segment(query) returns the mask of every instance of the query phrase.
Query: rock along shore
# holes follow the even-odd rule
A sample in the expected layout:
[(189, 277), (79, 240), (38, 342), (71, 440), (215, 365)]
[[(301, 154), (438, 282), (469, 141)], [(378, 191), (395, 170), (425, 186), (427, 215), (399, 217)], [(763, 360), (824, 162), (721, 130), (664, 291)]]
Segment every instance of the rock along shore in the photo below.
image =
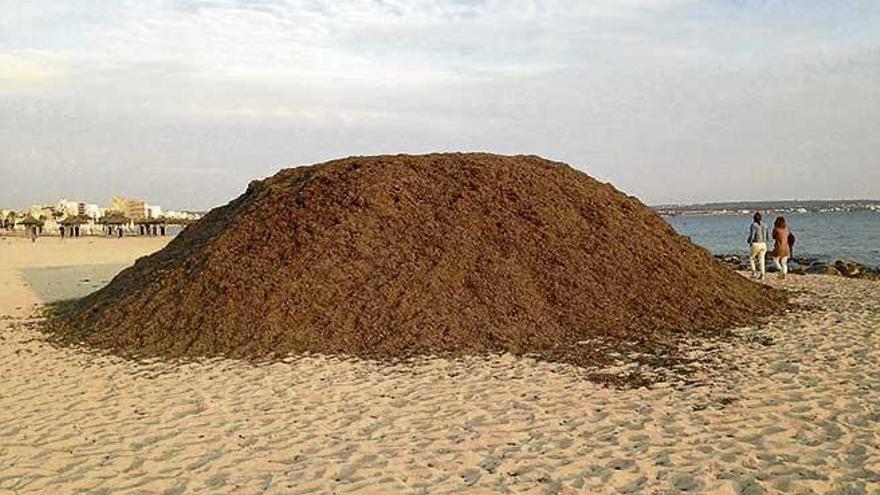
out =
[[(789, 273), (802, 275), (811, 274), (841, 276), (851, 278), (874, 280), (880, 280), (880, 267), (873, 267), (851, 260), (839, 260), (829, 261), (807, 256), (798, 256), (789, 260)], [(734, 254), (718, 254), (714, 257), (721, 262), (737, 270), (750, 270), (749, 256)], [(767, 272), (779, 271), (768, 257), (767, 264)]]

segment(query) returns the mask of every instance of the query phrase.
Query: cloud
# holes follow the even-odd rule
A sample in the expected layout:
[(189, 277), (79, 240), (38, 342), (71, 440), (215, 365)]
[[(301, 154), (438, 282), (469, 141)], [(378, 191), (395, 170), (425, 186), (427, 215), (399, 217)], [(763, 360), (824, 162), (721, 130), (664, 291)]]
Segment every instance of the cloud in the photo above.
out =
[[(880, 84), (880, 5), (876, 2), (653, 0), (324, 0), (76, 1), (0, 3), (0, 157), (1, 172), (15, 179), (36, 173), (70, 184), (72, 169), (100, 175), (83, 185), (87, 195), (128, 187), (127, 179), (152, 170), (188, 193), (176, 195), (173, 188), (150, 188), (162, 180), (138, 178), (142, 195), (156, 195), (172, 205), (194, 200), (203, 208), (235, 194), (250, 179), (283, 166), (352, 154), (467, 149), (537, 153), (568, 161), (649, 201), (864, 195), (880, 189), (874, 158), (880, 151), (879, 139), (867, 130), (880, 126), (880, 106), (875, 88)], [(0, 199), (27, 203), (37, 187), (2, 187)], [(192, 192), (208, 182), (213, 186), (200, 195)], [(138, 171), (124, 174), (125, 163)]]
[(54, 57), (47, 57), (38, 52), (18, 52), (0, 53), (0, 93), (4, 93), (43, 90), (63, 83), (68, 73), (66, 65), (62, 61), (50, 60)]

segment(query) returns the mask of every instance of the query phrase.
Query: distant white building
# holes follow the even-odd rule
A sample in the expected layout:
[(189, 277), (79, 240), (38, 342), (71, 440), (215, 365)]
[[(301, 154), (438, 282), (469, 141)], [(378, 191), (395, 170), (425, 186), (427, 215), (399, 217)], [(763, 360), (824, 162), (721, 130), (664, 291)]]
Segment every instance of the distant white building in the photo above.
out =
[(201, 217), (198, 214), (190, 212), (183, 211), (169, 210), (164, 213), (165, 217), (170, 219), (189, 220), (197, 220)]
[(56, 213), (57, 212), (65, 217), (69, 217), (83, 215), (93, 219), (98, 219), (101, 215), (101, 208), (96, 204), (87, 203), (79, 201), (72, 201), (65, 199), (61, 199), (55, 206)]
[(101, 217), (103, 208), (96, 204), (85, 203), (83, 206), (83, 214), (93, 219), (97, 219)]
[(146, 216), (146, 218), (153, 219), (159, 218), (162, 214), (162, 208), (158, 205), (154, 205), (144, 204)]

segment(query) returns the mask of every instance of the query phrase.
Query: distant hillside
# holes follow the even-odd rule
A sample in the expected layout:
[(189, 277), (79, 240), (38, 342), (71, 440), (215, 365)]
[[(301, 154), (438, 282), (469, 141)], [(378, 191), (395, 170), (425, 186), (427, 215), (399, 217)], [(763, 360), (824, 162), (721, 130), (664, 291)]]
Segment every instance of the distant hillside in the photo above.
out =
[(654, 210), (664, 215), (675, 215), (746, 214), (756, 211), (769, 211), (783, 213), (822, 213), (829, 212), (880, 211), (880, 200), (812, 200), (806, 201), (788, 200), (786, 201), (752, 201), (711, 203), (684, 205), (671, 204), (651, 206)]

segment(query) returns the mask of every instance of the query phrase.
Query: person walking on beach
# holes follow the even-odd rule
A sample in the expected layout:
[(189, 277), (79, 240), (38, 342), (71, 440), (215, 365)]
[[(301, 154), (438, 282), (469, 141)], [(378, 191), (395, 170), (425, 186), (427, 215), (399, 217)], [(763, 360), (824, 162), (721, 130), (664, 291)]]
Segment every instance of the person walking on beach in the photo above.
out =
[(753, 222), (750, 227), (748, 242), (750, 246), (750, 264), (753, 278), (763, 279), (766, 273), (765, 258), (767, 251), (768, 230), (762, 223), (762, 216), (760, 212), (756, 212), (753, 218)]
[(785, 278), (788, 272), (788, 268), (787, 264), (788, 260), (791, 255), (791, 248), (790, 243), (791, 235), (784, 216), (778, 216), (774, 223), (774, 228), (772, 232), (772, 236), (775, 242), (774, 249), (771, 254), (773, 260), (777, 268), (780, 272), (780, 278)]

